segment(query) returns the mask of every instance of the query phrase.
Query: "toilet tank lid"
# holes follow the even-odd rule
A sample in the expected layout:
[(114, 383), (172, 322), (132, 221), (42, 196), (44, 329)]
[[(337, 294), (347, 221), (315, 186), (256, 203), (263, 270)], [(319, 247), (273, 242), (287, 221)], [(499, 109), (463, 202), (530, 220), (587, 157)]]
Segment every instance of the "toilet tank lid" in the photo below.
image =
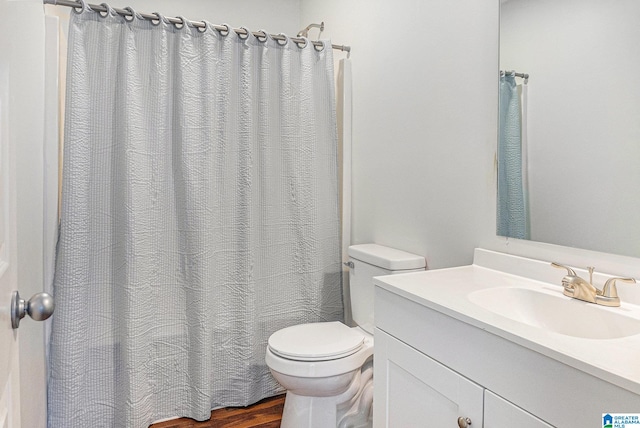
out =
[(424, 257), (396, 249), (376, 244), (359, 244), (348, 247), (348, 252), (349, 256), (357, 260), (388, 270), (399, 270), (420, 269), (426, 267), (426, 261)]

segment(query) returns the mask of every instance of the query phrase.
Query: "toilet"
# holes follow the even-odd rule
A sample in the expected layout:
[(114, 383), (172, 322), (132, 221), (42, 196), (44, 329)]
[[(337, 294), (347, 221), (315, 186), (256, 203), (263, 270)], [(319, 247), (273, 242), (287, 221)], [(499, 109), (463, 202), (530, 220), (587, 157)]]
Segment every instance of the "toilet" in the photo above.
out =
[(423, 270), (427, 267), (424, 257), (376, 244), (351, 245), (348, 250), (349, 260), (350, 297), (353, 319), (357, 326), (352, 328), (340, 322), (325, 322), (296, 325), (279, 330), (269, 337), (265, 361), (274, 377), (287, 391), (281, 424), (281, 428), (328, 428), (332, 427), (349, 428), (372, 427), (373, 372), (374, 287), (372, 277)]

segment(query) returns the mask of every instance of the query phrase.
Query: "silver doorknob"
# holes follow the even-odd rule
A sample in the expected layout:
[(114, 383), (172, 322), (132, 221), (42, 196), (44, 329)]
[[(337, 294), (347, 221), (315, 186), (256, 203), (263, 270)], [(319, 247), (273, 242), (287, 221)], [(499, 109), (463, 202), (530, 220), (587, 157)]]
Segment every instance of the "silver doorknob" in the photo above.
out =
[(459, 428), (468, 428), (472, 423), (469, 417), (459, 417), (457, 423), (458, 421), (458, 424)]
[(55, 307), (53, 297), (47, 293), (42, 292), (34, 295), (27, 301), (21, 298), (18, 291), (14, 291), (12, 296), (11, 307), (11, 313), (12, 329), (18, 329), (20, 321), (27, 313), (33, 319), (37, 321), (43, 321), (49, 318), (54, 311)]

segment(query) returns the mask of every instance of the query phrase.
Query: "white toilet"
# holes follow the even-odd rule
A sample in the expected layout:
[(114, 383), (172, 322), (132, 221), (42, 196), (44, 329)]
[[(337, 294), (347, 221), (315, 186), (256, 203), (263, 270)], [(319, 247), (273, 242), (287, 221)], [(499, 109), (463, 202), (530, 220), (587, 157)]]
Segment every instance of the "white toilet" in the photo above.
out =
[(351, 328), (340, 322), (327, 322), (297, 325), (277, 331), (269, 337), (266, 355), (266, 362), (276, 380), (287, 390), (281, 428), (323, 428), (338, 427), (343, 428), (370, 427), (373, 392), (373, 368), (374, 288), (372, 277), (377, 276), (424, 270), (426, 266), (424, 257), (375, 244), (350, 245), (348, 252), (350, 260), (350, 294), (353, 319), (358, 326)]

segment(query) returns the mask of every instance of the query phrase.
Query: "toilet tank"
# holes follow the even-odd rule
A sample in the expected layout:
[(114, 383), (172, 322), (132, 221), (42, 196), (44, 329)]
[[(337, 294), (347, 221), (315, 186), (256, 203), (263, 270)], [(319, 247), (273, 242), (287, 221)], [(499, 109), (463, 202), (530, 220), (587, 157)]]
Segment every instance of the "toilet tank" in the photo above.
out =
[(353, 321), (368, 333), (373, 334), (374, 322), (374, 290), (373, 277), (377, 276), (404, 273), (425, 270), (426, 262), (424, 257), (396, 249), (375, 244), (361, 244), (349, 246), (348, 251), (350, 264), (349, 283), (350, 299)]

